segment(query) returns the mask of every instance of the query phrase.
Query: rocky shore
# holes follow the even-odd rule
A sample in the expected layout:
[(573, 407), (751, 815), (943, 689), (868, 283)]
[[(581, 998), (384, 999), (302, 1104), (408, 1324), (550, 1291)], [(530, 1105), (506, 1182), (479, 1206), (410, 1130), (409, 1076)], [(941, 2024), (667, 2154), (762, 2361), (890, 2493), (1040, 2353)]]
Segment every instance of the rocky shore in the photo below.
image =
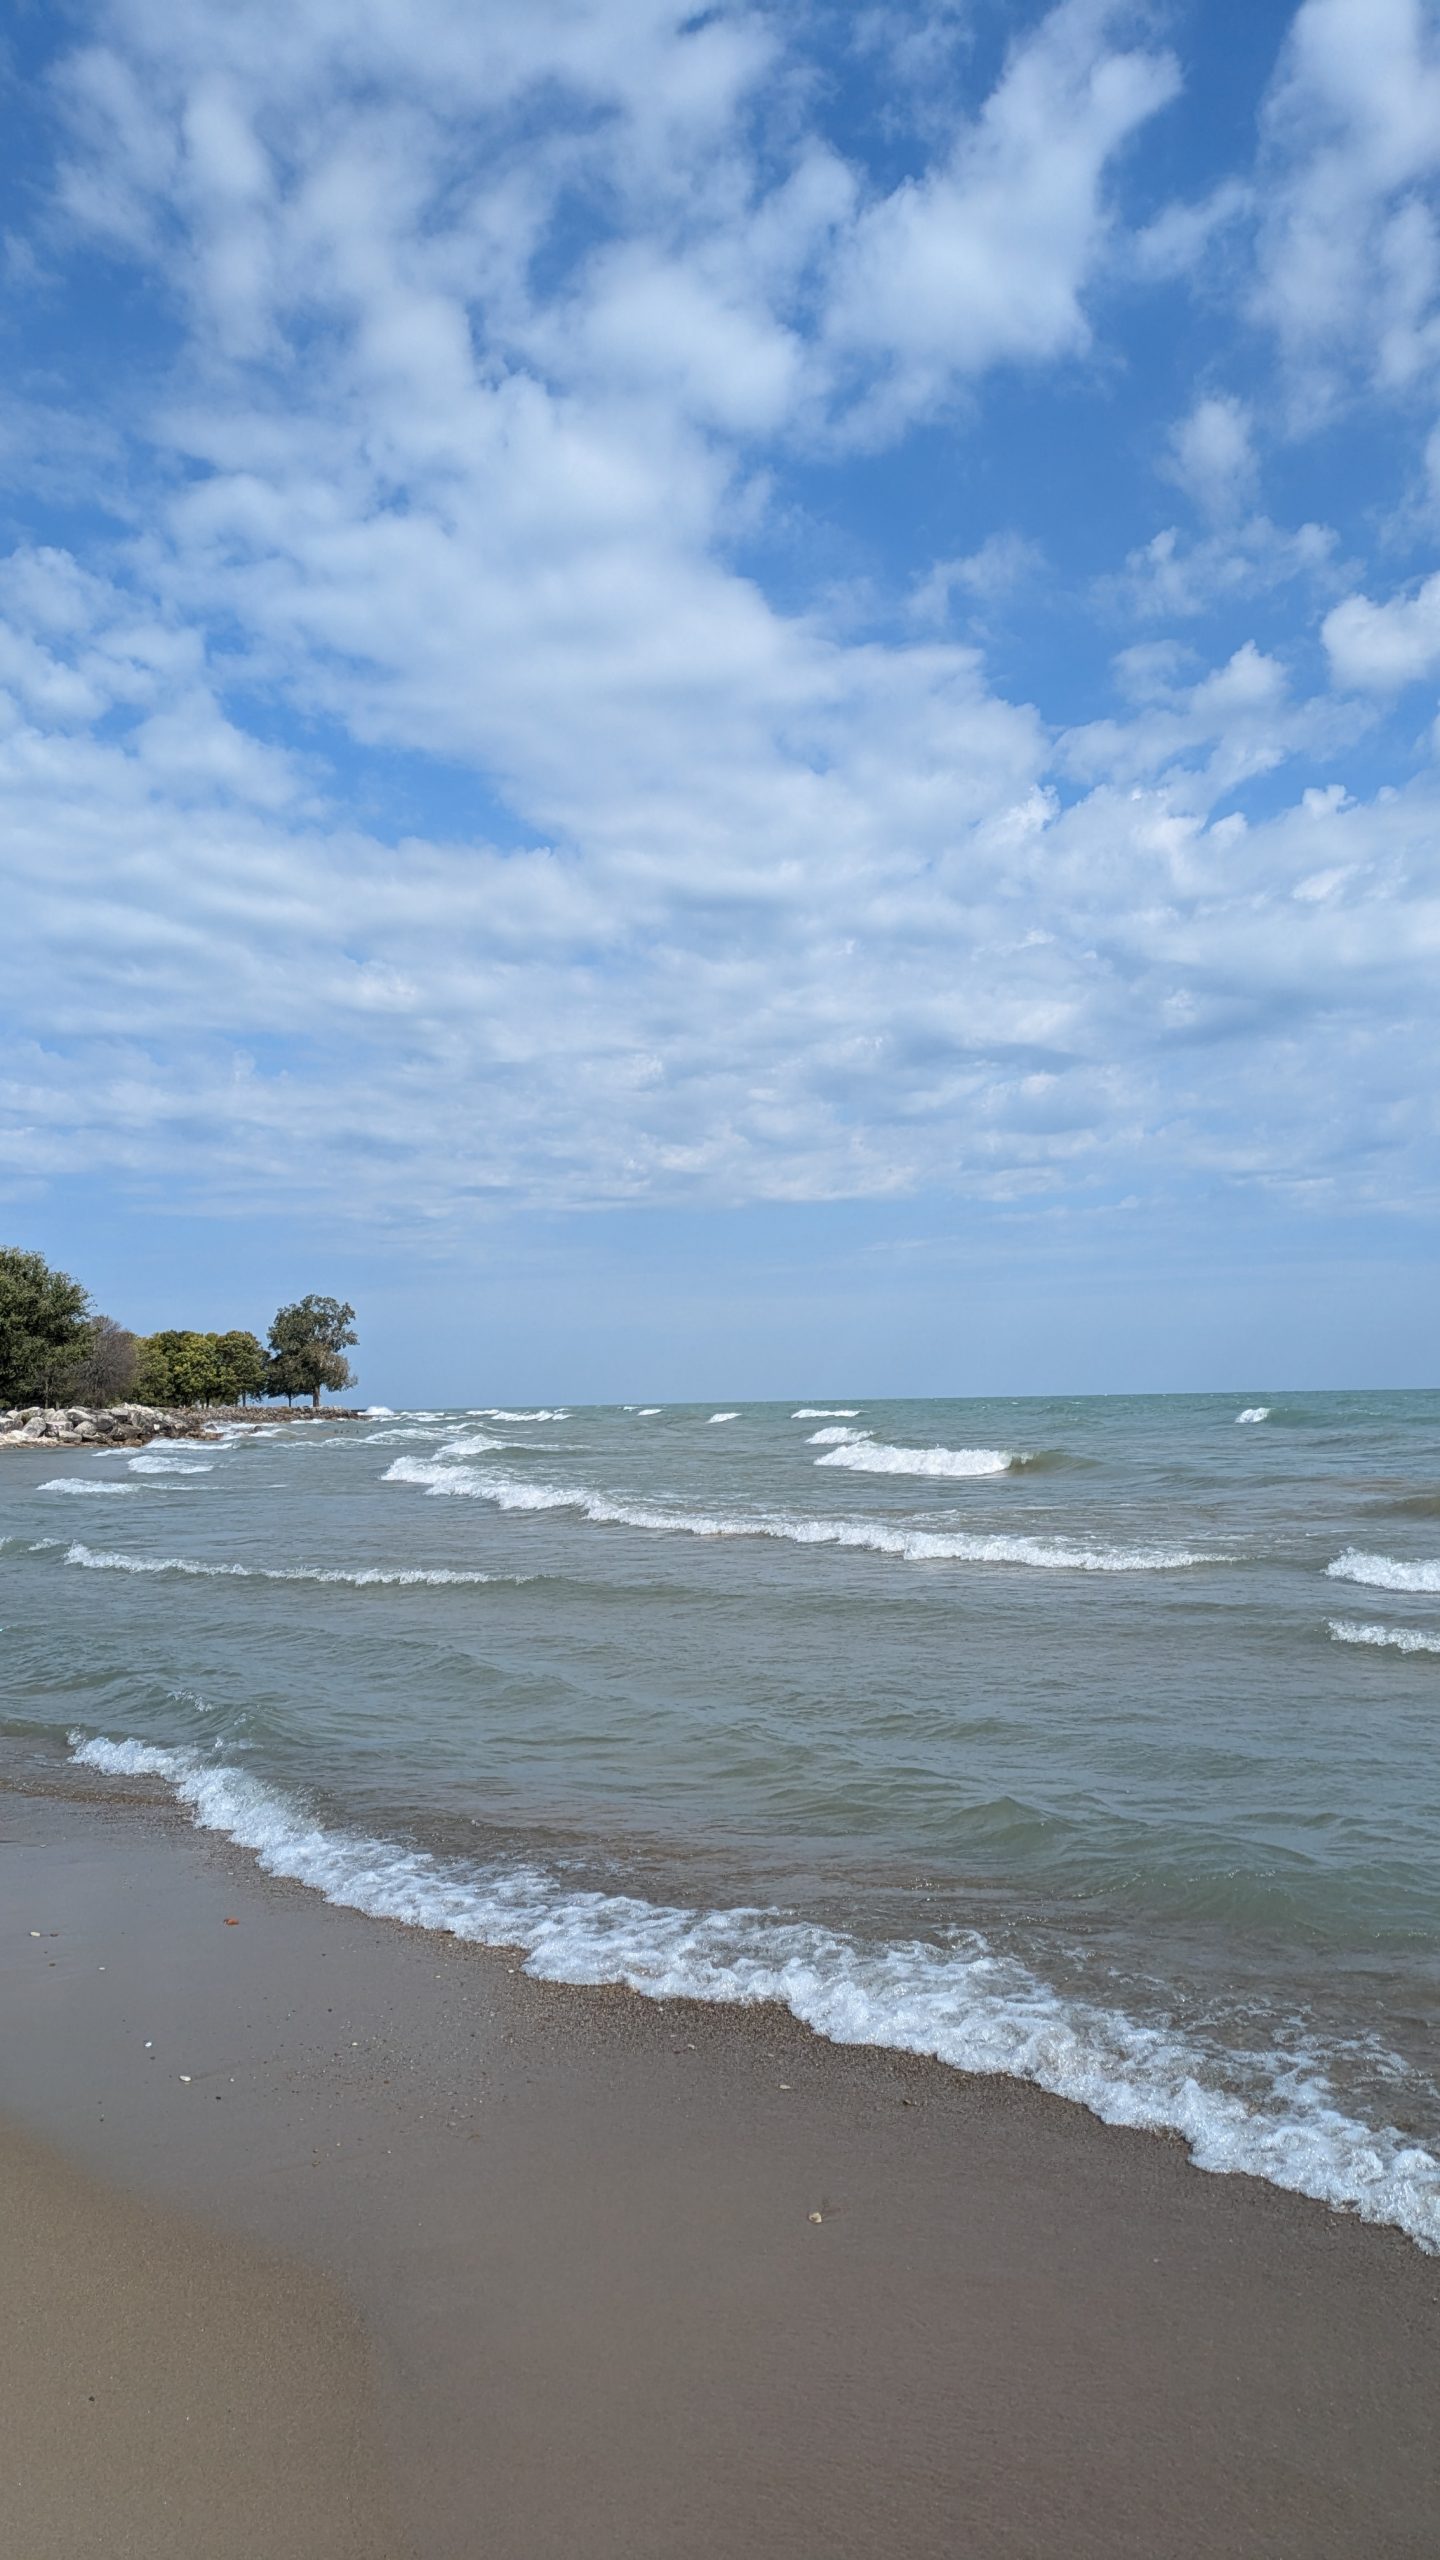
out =
[[(131, 1402), (105, 1407), (27, 1407), (0, 1411), (0, 1446), (32, 1446), (139, 1447), (158, 1440), (210, 1438), (239, 1426), (257, 1428), (261, 1422), (313, 1419), (310, 1407), (273, 1409), (252, 1407), (156, 1408)], [(358, 1418), (355, 1408), (323, 1408), (327, 1419)]]

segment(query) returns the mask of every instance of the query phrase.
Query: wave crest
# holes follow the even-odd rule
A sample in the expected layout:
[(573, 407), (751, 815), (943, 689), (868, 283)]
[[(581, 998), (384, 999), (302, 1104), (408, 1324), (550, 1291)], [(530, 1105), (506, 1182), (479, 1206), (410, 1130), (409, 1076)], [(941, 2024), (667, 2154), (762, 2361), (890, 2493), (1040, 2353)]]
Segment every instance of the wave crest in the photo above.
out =
[(173, 1557), (140, 1558), (113, 1551), (94, 1551), (78, 1541), (69, 1547), (64, 1562), (90, 1570), (210, 1578), (246, 1578), (273, 1582), (405, 1587), (410, 1586), (481, 1585), (499, 1581), (514, 1582), (530, 1577), (498, 1576), (478, 1571), (438, 1568), (378, 1568), (336, 1569), (296, 1567), (266, 1567)]
[(877, 2046), (931, 2056), (958, 2069), (1025, 2080), (1082, 2105), (1105, 2122), (1180, 2134), (1198, 2168), (1251, 2175), (1402, 2230), (1429, 2252), (1440, 2252), (1440, 2163), (1393, 2126), (1375, 2128), (1344, 2115), (1319, 2074), (1297, 2075), (1286, 2057), (1276, 2056), (1255, 2103), (1207, 2082), (1207, 2055), (1172, 2025), (1140, 2025), (1120, 2011), (1064, 1998), (1017, 1958), (999, 1953), (976, 1931), (941, 1946), (917, 1941), (867, 1944), (824, 1926), (757, 1909), (701, 1910), (657, 1905), (628, 1894), (582, 1891), (536, 1864), (469, 1868), (387, 1840), (324, 1828), (299, 1804), (244, 1772), (193, 1752), (71, 1733), (74, 1762), (103, 1774), (161, 1778), (198, 1823), (252, 1850), (262, 1870), (303, 1882), (337, 1905), (479, 1943), (522, 1947), (532, 1976), (580, 1984), (623, 1983), (644, 1996), (748, 2005), (775, 2000), (833, 2044)]
[(1440, 1634), (1407, 1627), (1389, 1627), (1383, 1624), (1331, 1619), (1328, 1623), (1328, 1632), (1334, 1640), (1345, 1644), (1393, 1649), (1405, 1654), (1424, 1654), (1440, 1656)]
[(948, 1479), (978, 1478), (1010, 1472), (1024, 1463), (1022, 1454), (989, 1448), (908, 1448), (852, 1435), (814, 1462), (818, 1466), (844, 1469), (857, 1472)]
[(1440, 1559), (1408, 1561), (1348, 1548), (1326, 1567), (1328, 1577), (1396, 1591), (1440, 1593)]
[(385, 1480), (412, 1484), (433, 1495), (486, 1500), (509, 1512), (574, 1510), (593, 1522), (708, 1538), (772, 1538), (795, 1543), (869, 1551), (914, 1562), (963, 1562), (1018, 1565), (1086, 1572), (1119, 1572), (1173, 1570), (1221, 1561), (1215, 1556), (1180, 1548), (1098, 1547), (1020, 1535), (928, 1531), (873, 1521), (817, 1518), (779, 1513), (707, 1514), (620, 1500), (583, 1487), (537, 1483), (401, 1457), (385, 1471)]

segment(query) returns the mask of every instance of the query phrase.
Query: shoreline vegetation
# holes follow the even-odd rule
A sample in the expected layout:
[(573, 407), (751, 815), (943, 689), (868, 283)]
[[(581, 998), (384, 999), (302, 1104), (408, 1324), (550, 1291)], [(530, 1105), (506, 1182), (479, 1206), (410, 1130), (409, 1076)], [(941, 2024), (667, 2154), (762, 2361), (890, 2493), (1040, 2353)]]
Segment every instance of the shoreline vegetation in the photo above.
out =
[(117, 1408), (131, 1402), (153, 1407), (241, 1407), (262, 1399), (308, 1397), (313, 1411), (321, 1410), (321, 1392), (339, 1392), (355, 1383), (345, 1352), (357, 1342), (354, 1308), (345, 1301), (312, 1293), (276, 1311), (264, 1345), (251, 1330), (163, 1329), (144, 1337), (96, 1309), (84, 1285), (28, 1248), (0, 1246), (0, 1408)]
[[(1033, 2088), (878, 2049), (830, 2046), (773, 2005), (727, 2009), (533, 1980), (510, 1953), (339, 1910), (187, 1823), (139, 1786), (19, 1762), (13, 1741), (4, 1757), (0, 1996), (17, 2205), (0, 2246), (17, 2383), (0, 2539), (29, 2553), (112, 2551), (117, 2480), (136, 2496), (146, 2553), (301, 2560), (370, 2543), (308, 2539), (306, 2515), (276, 2513), (276, 2477), (319, 2478), (359, 2413), (367, 2454), (383, 2448), (396, 2523), (376, 2539), (395, 2560), (561, 2560), (726, 2560), (751, 2549), (771, 2560), (952, 2560), (1202, 2560), (1242, 2548), (1289, 2560), (1429, 2560), (1440, 2481), (1433, 2403), (1440, 2321), (1435, 2266), (1401, 2237), (1247, 2178), (1198, 2175), (1177, 2141), (1109, 2126)], [(221, 2495), (182, 2455), (213, 2369), (147, 2353), (147, 2305), (125, 2218), (145, 2215), (157, 2274), (177, 2269), (187, 2229), (256, 2287), (236, 2338), (236, 2411), (257, 2428)], [(15, 2290), (32, 2237), (24, 2181), (85, 2217), (87, 2265)], [(146, 2386), (157, 2468), (149, 2485), (93, 2456)], [(291, 2338), (314, 2356), (287, 2422), (264, 2392), (262, 2346)], [(139, 2353), (107, 2355), (134, 2304)], [(54, 2519), (49, 2544), (18, 2530), (30, 2511)], [(95, 2297), (67, 2331), (74, 2283)]]

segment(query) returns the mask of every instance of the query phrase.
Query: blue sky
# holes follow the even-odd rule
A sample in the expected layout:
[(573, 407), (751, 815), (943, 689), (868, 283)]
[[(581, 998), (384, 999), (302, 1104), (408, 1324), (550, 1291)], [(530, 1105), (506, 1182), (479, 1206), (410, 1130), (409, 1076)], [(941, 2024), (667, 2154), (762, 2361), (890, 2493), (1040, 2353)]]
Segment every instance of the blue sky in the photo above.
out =
[(0, 1195), (6, 1232), (62, 1258), (130, 1323), (256, 1321), (305, 1286), (355, 1298), (373, 1396), (1002, 1391), (1435, 1381), (1435, 961), (1440, 942), (1440, 11), (1417, 0), (1305, 0), (1303, 5), (670, 7), (661, 0), (116, 0), (5, 18), (4, 341), (0, 373)]

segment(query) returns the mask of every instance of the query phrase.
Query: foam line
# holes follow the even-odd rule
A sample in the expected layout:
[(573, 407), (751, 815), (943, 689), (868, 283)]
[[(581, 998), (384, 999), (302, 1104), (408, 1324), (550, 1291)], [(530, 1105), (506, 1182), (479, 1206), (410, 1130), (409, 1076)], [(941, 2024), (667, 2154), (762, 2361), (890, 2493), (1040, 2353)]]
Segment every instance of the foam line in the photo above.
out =
[(267, 1567), (175, 1557), (143, 1558), (112, 1551), (96, 1551), (77, 1541), (69, 1547), (64, 1562), (89, 1570), (205, 1578), (240, 1578), (287, 1583), (339, 1584), (358, 1587), (465, 1586), (533, 1579), (527, 1576), (498, 1576), (479, 1571), (417, 1568), (394, 1569), (366, 1568), (349, 1570), (299, 1567)]
[(1318, 2067), (1297, 2071), (1294, 2055), (1274, 2055), (1252, 2100), (1216, 2085), (1212, 2058), (1173, 2024), (1139, 2024), (1120, 2010), (1066, 1999), (1030, 1969), (971, 1931), (952, 1943), (868, 1942), (773, 1911), (664, 1907), (631, 1895), (582, 1890), (537, 1864), (467, 1866), (375, 1837), (326, 1828), (297, 1801), (211, 1755), (71, 1733), (74, 1761), (103, 1774), (161, 1778), (198, 1823), (252, 1850), (263, 1870), (305, 1883), (339, 1906), (480, 1942), (522, 1948), (531, 1975), (579, 1984), (623, 1983), (645, 1996), (747, 2005), (775, 1999), (829, 2041), (925, 2054), (964, 2070), (1025, 2080), (1083, 2105), (1106, 2122), (1181, 2135), (1199, 2169), (1252, 2175), (1402, 2230), (1429, 2252), (1440, 2252), (1440, 2162), (1393, 2126), (1372, 2127), (1344, 2114)]
[(1123, 1572), (1173, 1570), (1221, 1561), (1218, 1557), (1182, 1548), (1086, 1546), (1070, 1541), (1018, 1535), (928, 1531), (875, 1521), (818, 1518), (776, 1513), (700, 1513), (615, 1499), (583, 1487), (527, 1482), (462, 1466), (400, 1457), (385, 1472), (385, 1480), (414, 1485), (431, 1495), (485, 1500), (508, 1512), (573, 1510), (593, 1522), (708, 1538), (767, 1538), (869, 1551), (911, 1561), (1004, 1564), (1085, 1572)]
[(1336, 1619), (1328, 1621), (1328, 1632), (1335, 1641), (1351, 1645), (1392, 1649), (1408, 1655), (1440, 1655), (1440, 1632), (1430, 1632), (1408, 1627), (1393, 1627), (1382, 1624)]

